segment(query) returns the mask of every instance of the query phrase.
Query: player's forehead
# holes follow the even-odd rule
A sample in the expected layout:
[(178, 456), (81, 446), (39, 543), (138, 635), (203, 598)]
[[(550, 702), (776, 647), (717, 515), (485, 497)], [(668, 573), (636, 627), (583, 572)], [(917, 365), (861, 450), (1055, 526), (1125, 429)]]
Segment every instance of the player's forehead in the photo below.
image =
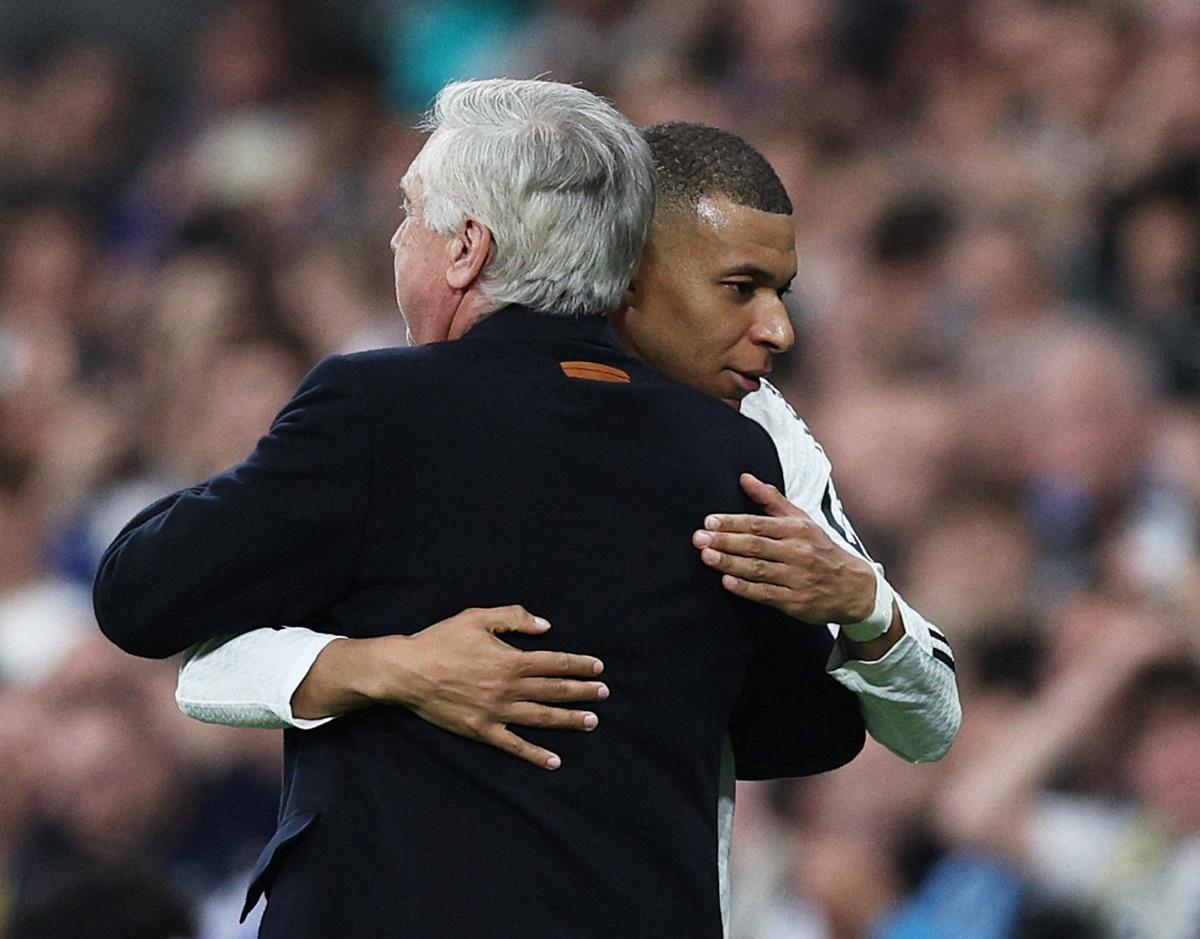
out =
[(682, 207), (667, 207), (656, 221), (654, 237), (660, 254), (702, 260), (705, 269), (752, 270), (764, 273), (767, 280), (786, 282), (794, 276), (796, 266), (794, 233), (791, 216), (763, 211), (736, 203), (726, 196), (719, 195), (701, 198), (696, 204)]

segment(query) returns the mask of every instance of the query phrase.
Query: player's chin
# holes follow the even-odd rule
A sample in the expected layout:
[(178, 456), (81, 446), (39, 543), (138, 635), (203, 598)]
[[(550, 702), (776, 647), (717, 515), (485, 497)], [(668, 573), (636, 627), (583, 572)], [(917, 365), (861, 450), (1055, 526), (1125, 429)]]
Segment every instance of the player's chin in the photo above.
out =
[(748, 393), (739, 388), (727, 386), (714, 396), (736, 410), (740, 410), (743, 400)]

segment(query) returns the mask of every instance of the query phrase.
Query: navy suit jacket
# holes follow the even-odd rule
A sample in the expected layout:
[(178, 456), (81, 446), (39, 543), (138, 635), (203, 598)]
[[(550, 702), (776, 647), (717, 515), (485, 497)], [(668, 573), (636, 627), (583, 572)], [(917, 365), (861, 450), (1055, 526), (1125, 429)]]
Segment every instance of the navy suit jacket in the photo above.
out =
[(497, 750), (444, 732), (400, 707), (369, 707), (312, 731), (285, 731), (285, 777), (279, 829), (261, 858), (248, 902), (269, 895), (261, 935), (271, 937), (721, 936), (716, 866), (718, 777), (723, 738), (731, 732), (740, 775), (758, 778), (819, 772), (849, 761), (863, 745), (863, 726), (856, 699), (823, 672), (832, 641), (826, 631), (729, 595), (689, 542), (708, 512), (753, 512), (737, 481), (744, 470), (783, 488), (778, 458), (767, 433), (729, 407), (660, 375), (622, 352), (605, 320), (552, 317), (511, 306), (495, 313), (456, 342), (330, 358), (316, 367), (244, 464), (149, 506), (117, 537), (102, 560), (95, 586), (96, 615), (106, 636), (131, 653), (162, 658), (213, 636), (281, 623), (305, 624), (358, 637), (414, 632), (469, 607), (520, 603), (555, 624), (549, 638), (517, 636), (513, 644), (595, 654), (604, 660), (611, 697), (592, 706), (601, 719), (595, 732), (521, 731), (563, 755), (563, 769), (549, 774)]

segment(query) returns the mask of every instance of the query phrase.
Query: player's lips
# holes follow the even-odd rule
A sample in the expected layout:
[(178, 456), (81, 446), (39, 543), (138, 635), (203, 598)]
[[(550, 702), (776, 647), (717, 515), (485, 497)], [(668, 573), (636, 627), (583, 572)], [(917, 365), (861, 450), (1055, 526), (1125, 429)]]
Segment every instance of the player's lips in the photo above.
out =
[(758, 390), (761, 382), (761, 378), (770, 372), (767, 370), (757, 371), (742, 371), (728, 367), (726, 370), (733, 378), (739, 389), (746, 393), (750, 393)]

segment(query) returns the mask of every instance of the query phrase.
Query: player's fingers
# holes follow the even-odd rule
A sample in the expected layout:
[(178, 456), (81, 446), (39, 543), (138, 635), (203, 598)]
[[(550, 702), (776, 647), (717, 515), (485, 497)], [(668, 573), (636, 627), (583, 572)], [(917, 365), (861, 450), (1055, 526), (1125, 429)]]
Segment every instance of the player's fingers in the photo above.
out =
[(531, 678), (521, 681), (517, 689), (521, 701), (552, 703), (577, 702), (604, 700), (609, 696), (609, 688), (603, 682), (589, 682), (560, 678)]
[(781, 606), (791, 600), (790, 592), (785, 588), (774, 585), (753, 582), (727, 574), (722, 577), (722, 586), (730, 592), (747, 599), (774, 606)]
[(481, 611), (486, 620), (491, 631), (497, 635), (507, 633), (541, 634), (550, 629), (550, 623), (543, 618), (532, 615), (521, 605), (512, 605), (505, 607), (492, 608)]
[(747, 495), (766, 510), (770, 516), (781, 517), (794, 515), (803, 511), (794, 505), (773, 485), (763, 482), (750, 473), (743, 473), (739, 478), (739, 482)]
[(786, 565), (757, 558), (748, 558), (723, 553), (710, 548), (706, 548), (701, 551), (701, 559), (707, 565), (723, 573), (744, 580), (760, 584), (768, 584), (785, 585), (788, 569)]
[(722, 553), (781, 562), (788, 560), (788, 548), (785, 540), (754, 535), (698, 530), (693, 535), (693, 545), (698, 548), (711, 548)]
[(598, 675), (603, 672), (604, 666), (601, 660), (593, 656), (552, 651), (539, 650), (523, 653), (519, 669), (520, 673), (523, 677), (567, 677), (584, 678)]
[(503, 727), (498, 727), (483, 736), (483, 741), (520, 759), (547, 770), (557, 770), (561, 765), (561, 758), (550, 751), (534, 745)]
[(598, 717), (592, 712), (572, 709), (551, 707), (530, 702), (522, 702), (511, 707), (508, 723), (529, 727), (590, 731), (598, 725)]
[(796, 518), (778, 518), (762, 515), (736, 514), (714, 514), (706, 517), (704, 521), (704, 530), (731, 533), (751, 534), (768, 538), (781, 538), (795, 534)]

